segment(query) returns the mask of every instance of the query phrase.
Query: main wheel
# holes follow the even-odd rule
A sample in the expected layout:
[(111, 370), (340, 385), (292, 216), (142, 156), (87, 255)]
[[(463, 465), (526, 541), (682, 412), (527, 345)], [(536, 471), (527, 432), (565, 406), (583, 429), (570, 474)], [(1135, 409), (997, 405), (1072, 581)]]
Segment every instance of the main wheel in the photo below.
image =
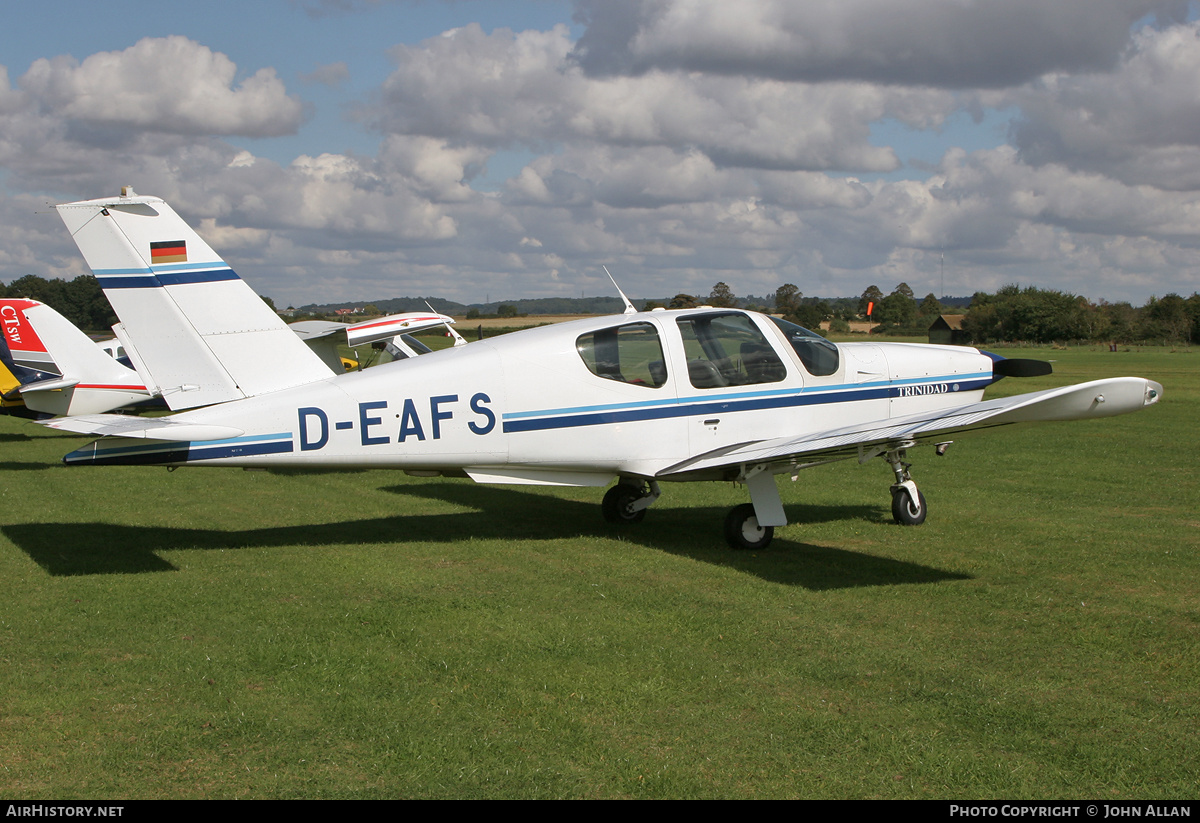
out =
[(754, 550), (765, 549), (773, 539), (774, 527), (760, 526), (752, 504), (740, 504), (730, 511), (726, 518), (724, 529), (726, 539), (732, 548), (740, 550)]
[(619, 524), (630, 524), (639, 522), (645, 517), (646, 509), (632, 510), (631, 505), (644, 496), (644, 491), (636, 486), (620, 483), (607, 491), (602, 502), (602, 512), (606, 521)]
[(925, 520), (927, 515), (927, 506), (924, 494), (917, 489), (917, 500), (915, 505), (908, 488), (902, 487), (893, 492), (892, 507), (892, 512), (894, 520), (897, 524), (909, 526), (921, 525)]

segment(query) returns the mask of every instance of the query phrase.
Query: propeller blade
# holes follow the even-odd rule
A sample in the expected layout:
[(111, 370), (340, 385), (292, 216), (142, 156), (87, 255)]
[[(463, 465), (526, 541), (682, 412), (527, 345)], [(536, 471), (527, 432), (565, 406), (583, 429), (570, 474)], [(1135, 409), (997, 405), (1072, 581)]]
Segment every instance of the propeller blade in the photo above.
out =
[(993, 373), (999, 376), (1014, 377), (1031, 377), (1048, 375), (1052, 373), (1052, 363), (1031, 359), (1001, 359), (993, 363)]

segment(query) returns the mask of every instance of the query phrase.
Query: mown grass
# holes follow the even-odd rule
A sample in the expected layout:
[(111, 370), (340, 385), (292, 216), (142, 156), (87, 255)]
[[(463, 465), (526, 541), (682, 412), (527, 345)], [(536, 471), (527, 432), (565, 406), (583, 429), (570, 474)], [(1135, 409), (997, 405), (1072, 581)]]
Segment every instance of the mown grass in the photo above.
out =
[(264, 472), (62, 467), (57, 460), (83, 440), (0, 419), (0, 576), (0, 793), (10, 798), (339, 797), (768, 797), (1191, 798), (1197, 796), (1199, 491), (1190, 451), (1200, 399), (1196, 354), (1157, 350), (1022, 350), (1020, 354), (1057, 360), (1053, 377), (999, 382), (994, 393), (1022, 391), (1116, 374), (1138, 374), (1163, 382), (1166, 396), (1156, 409), (1112, 420), (989, 432), (954, 444), (944, 459), (920, 449), (914, 472), (932, 507), (927, 524), (910, 530), (890, 524), (887, 466), (846, 463), (809, 470), (781, 486), (792, 522), (766, 552), (743, 554), (724, 549), (719, 523), (746, 492), (723, 484), (672, 485), (640, 526), (617, 530), (600, 520), (598, 490), (474, 486), (467, 481), (415, 480), (394, 472)]

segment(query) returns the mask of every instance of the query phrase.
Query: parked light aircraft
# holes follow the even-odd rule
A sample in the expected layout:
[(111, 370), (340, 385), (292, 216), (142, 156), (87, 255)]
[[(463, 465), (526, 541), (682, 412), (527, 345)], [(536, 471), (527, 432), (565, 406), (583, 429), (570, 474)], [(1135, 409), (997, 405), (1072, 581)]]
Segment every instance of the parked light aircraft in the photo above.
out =
[[(190, 410), (154, 420), (95, 414), (48, 422), (54, 428), (101, 436), (98, 440), (63, 457), (67, 465), (120, 465), (395, 468), (417, 476), (465, 476), (480, 482), (603, 487), (618, 479), (603, 497), (602, 513), (618, 524), (640, 521), (667, 481), (730, 480), (746, 484), (751, 501), (730, 511), (724, 533), (734, 548), (763, 548), (786, 520), (775, 477), (837, 460), (883, 458), (893, 471), (892, 508), (896, 522), (916, 525), (926, 520), (927, 505), (911, 476), (907, 450), (926, 443), (943, 452), (950, 440), (970, 431), (1009, 424), (1108, 417), (1157, 403), (1163, 387), (1139, 377), (1114, 378), (984, 402), (983, 389), (1002, 377), (1044, 372), (1045, 364), (1003, 358), (963, 347), (880, 343), (835, 344), (792, 324), (749, 311), (708, 308), (644, 312), (593, 318), (524, 331), (336, 377), (290, 333), (238, 277), (161, 199), (125, 192), (124, 196), (62, 205), (57, 209), (123, 322), (127, 351), (133, 342), (172, 407)], [(270, 348), (273, 357), (244, 358), (246, 347)]]
[(99, 413), (151, 400), (152, 396), (136, 371), (122, 364), (51, 307), (30, 299), (0, 298), (0, 318), (4, 324), (5, 336), (17, 364), (55, 370), (58, 375), (42, 374), (23, 380), (18, 390), (27, 409), (55, 416)]
[(453, 318), (436, 312), (431, 307), (429, 312), (410, 312), (375, 318), (351, 325), (330, 321), (301, 321), (287, 326), (309, 345), (334, 372), (344, 370), (338, 347), (343, 343), (353, 350), (367, 345), (385, 353), (389, 360), (400, 360), (429, 353), (431, 349), (411, 335), (416, 332), (440, 326), (444, 327), (448, 335), (454, 338), (454, 346), (465, 345), (467, 341), (452, 329)]

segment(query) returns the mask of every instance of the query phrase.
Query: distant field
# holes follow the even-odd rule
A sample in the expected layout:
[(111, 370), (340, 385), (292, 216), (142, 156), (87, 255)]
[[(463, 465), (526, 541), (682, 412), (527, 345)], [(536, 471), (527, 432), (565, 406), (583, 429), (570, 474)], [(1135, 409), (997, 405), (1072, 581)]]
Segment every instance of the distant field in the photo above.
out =
[(8, 798), (526, 797), (1171, 798), (1200, 797), (1200, 610), (1200, 482), (1192, 449), (1200, 413), (1200, 352), (1146, 348), (1115, 353), (1098, 348), (1024, 349), (1021, 356), (1055, 359), (1055, 376), (997, 383), (995, 395), (1135, 373), (1164, 383), (1165, 398), (1156, 408), (1112, 420), (993, 431), (954, 444), (943, 459), (917, 449), (914, 471), (932, 511), (924, 527), (892, 525), (885, 463), (814, 468), (779, 482), (791, 521), (765, 553), (731, 553), (719, 535), (722, 518), (747, 492), (726, 484), (671, 484), (641, 525), (620, 530), (601, 520), (600, 490), (475, 486), (468, 481), (418, 480), (393, 472), (258, 472), (130, 467), (65, 469), (58, 458), (87, 440), (0, 417), (0, 580), (0, 794)]
[(455, 327), (462, 335), (467, 336), (467, 330), (474, 329), (481, 325), (485, 328), (495, 328), (529, 326), (533, 326), (563, 322), (588, 317), (592, 317), (596, 315), (529, 315), (521, 317), (490, 317), (471, 319), (463, 317), (455, 318), (456, 322)]

